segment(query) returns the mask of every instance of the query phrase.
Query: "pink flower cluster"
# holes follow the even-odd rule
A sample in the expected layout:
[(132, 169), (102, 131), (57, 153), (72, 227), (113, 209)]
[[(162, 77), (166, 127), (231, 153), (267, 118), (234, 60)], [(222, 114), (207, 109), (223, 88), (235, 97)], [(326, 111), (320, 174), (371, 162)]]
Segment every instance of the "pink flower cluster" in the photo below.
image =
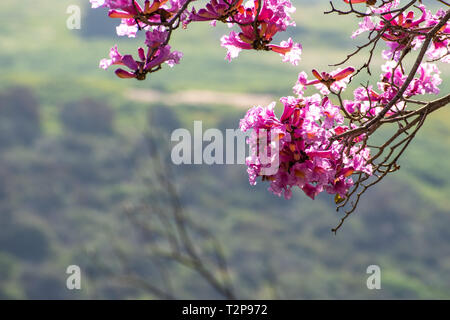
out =
[[(312, 199), (323, 191), (334, 194), (336, 203), (343, 201), (353, 184), (352, 174), (359, 173), (372, 175), (373, 167), (370, 161), (370, 150), (364, 142), (365, 135), (353, 137), (351, 142), (341, 139), (331, 139), (357, 127), (352, 121), (350, 126), (344, 124), (345, 117), (355, 116), (367, 120), (377, 116), (398, 93), (407, 79), (401, 59), (402, 51), (421, 47), (425, 38), (425, 33), (431, 30), (446, 13), (441, 9), (433, 16), (422, 4), (418, 8), (420, 15), (416, 17), (414, 11), (397, 15), (393, 12), (399, 5), (400, 1), (396, 0), (385, 3), (379, 7), (371, 6), (377, 1), (351, 0), (352, 4), (361, 3), (368, 5), (368, 16), (364, 17), (353, 37), (365, 31), (373, 32), (378, 31), (383, 32), (381, 37), (387, 44), (390, 49), (382, 54), (387, 61), (382, 67), (382, 72), (376, 89), (371, 85), (356, 88), (353, 94), (354, 100), (343, 100), (341, 106), (334, 105), (329, 95), (339, 95), (344, 91), (351, 80), (351, 76), (356, 70), (351, 66), (328, 73), (311, 70), (315, 79), (309, 80), (306, 72), (301, 72), (293, 89), (297, 97), (285, 97), (280, 100), (285, 107), (280, 119), (274, 114), (275, 102), (266, 107), (257, 106), (249, 110), (239, 124), (242, 131), (252, 130), (248, 143), (252, 153), (247, 159), (249, 179), (251, 184), (256, 184), (259, 176), (264, 181), (270, 181), (269, 191), (289, 199), (292, 194), (292, 188), (296, 186)], [(423, 62), (419, 66), (416, 74), (403, 93), (402, 98), (407, 99), (417, 95), (438, 94), (441, 81), (440, 72), (436, 64)], [(448, 22), (433, 39), (427, 54), (431, 59), (448, 63), (449, 35), (449, 27)], [(239, 35), (232, 33), (226, 39), (227, 44), (235, 43), (237, 48), (245, 48), (240, 43), (247, 34)], [(384, 115), (388, 117), (406, 109), (406, 102), (401, 99)], [(321, 93), (305, 97), (305, 91), (309, 86), (313, 86)], [(379, 15), (391, 21), (393, 28), (384, 29), (385, 23)], [(266, 170), (276, 165), (276, 170)], [(261, 145), (267, 145), (265, 149), (261, 149)]]
[(117, 46), (113, 47), (110, 52), (110, 59), (105, 59), (101, 60), (100, 65), (101, 68), (106, 69), (113, 65), (120, 65), (128, 67), (130, 71), (119, 68), (115, 72), (118, 77), (126, 79), (129, 78), (135, 78), (139, 80), (144, 80), (147, 74), (154, 72), (160, 69), (162, 64), (166, 63), (171, 67), (179, 63), (183, 53), (176, 51), (171, 51), (170, 45), (162, 45), (165, 40), (165, 33), (155, 29), (155, 30), (146, 32), (146, 37), (147, 53), (143, 47), (138, 47), (138, 55), (139, 59), (137, 60), (131, 55), (126, 55), (122, 56), (118, 51)]
[[(130, 70), (125, 70), (121, 68), (115, 70), (117, 76), (124, 79), (133, 78), (140, 80), (144, 80), (147, 74), (154, 72), (162, 68), (163, 63), (167, 64), (171, 67), (179, 63), (183, 55), (178, 51), (172, 51), (170, 45), (168, 45), (169, 37), (169, 33), (167, 29), (163, 24), (169, 19), (178, 13), (178, 11), (187, 0), (145, 0), (143, 8), (137, 0), (90, 0), (93, 8), (106, 7), (110, 9), (108, 15), (112, 18), (117, 18), (121, 19), (121, 24), (117, 29), (117, 34), (132, 37), (136, 36), (137, 30), (144, 30), (146, 35), (145, 45), (146, 49), (138, 47), (138, 58), (135, 58), (131, 55), (122, 55), (118, 52), (117, 45), (110, 50), (110, 58), (101, 60), (100, 67), (106, 69), (113, 65), (120, 65), (125, 66)], [(187, 19), (187, 15), (180, 12), (178, 18), (183, 21)]]
[(300, 56), (302, 52), (302, 46), (294, 42), (290, 37), (287, 41), (283, 41), (278, 45), (272, 44), (273, 38), (278, 32), (282, 32), (286, 30), (288, 26), (296, 26), (290, 15), (295, 9), (289, 0), (271, 0), (261, 1), (263, 7), (259, 8), (259, 4), (257, 0), (247, 1), (244, 5), (242, 0), (235, 0), (231, 9), (225, 9), (224, 0), (212, 0), (206, 9), (199, 10), (198, 14), (194, 9), (190, 17), (192, 21), (218, 20), (226, 22), (231, 26), (238, 25), (240, 29), (240, 32), (231, 31), (229, 35), (223, 36), (221, 40), (222, 46), (228, 49), (226, 58), (230, 61), (238, 56), (241, 50), (260, 50), (273, 51), (278, 53), (283, 57), (283, 61), (297, 65), (300, 60)]
[[(344, 105), (346, 110), (350, 115), (356, 112), (367, 118), (375, 117), (383, 108), (387, 104), (395, 97), (399, 89), (406, 80), (407, 76), (403, 73), (402, 69), (397, 67), (397, 62), (392, 60), (385, 63), (382, 67), (381, 81), (377, 82), (378, 92), (374, 90), (373, 86), (364, 87), (360, 87), (354, 90), (354, 100), (344, 100)], [(407, 99), (417, 95), (432, 94), (438, 94), (439, 90), (438, 86), (443, 82), (439, 75), (441, 73), (435, 64), (427, 63), (422, 63), (419, 67), (418, 72), (418, 76), (411, 81), (402, 97)], [(400, 101), (393, 106), (385, 115), (390, 116), (398, 112), (406, 110), (406, 102)]]
[[(383, 58), (398, 60), (400, 57), (401, 51), (407, 47), (414, 49), (420, 48), (425, 40), (425, 34), (431, 30), (440, 20), (445, 14), (444, 9), (439, 9), (434, 16), (423, 3), (418, 6), (419, 12), (409, 11), (405, 14), (401, 13), (397, 14), (394, 10), (398, 8), (400, 4), (400, 0), (395, 0), (384, 5), (378, 8), (369, 7), (367, 11), (368, 14), (359, 25), (359, 29), (354, 32), (352, 36), (353, 38), (365, 32), (369, 32), (374, 30), (378, 31), (382, 30), (386, 25), (386, 19), (393, 27), (383, 33), (382, 37), (386, 42), (389, 49), (383, 52)], [(432, 44), (427, 51), (427, 56), (434, 61), (439, 61), (449, 63), (450, 23), (446, 23), (439, 31), (433, 39)], [(380, 14), (383, 19), (380, 19)]]
[(344, 69), (338, 69), (334, 71), (330, 74), (326, 72), (319, 73), (317, 70), (313, 69), (312, 72), (316, 80), (307, 81), (307, 75), (304, 71), (299, 74), (298, 80), (294, 88), (294, 92), (298, 94), (303, 94), (306, 86), (313, 85), (324, 95), (328, 95), (331, 91), (335, 92), (339, 92), (341, 90), (345, 90), (347, 84), (350, 80), (348, 76), (356, 70), (352, 67), (348, 67)]
[(147, 0), (141, 5), (138, 0), (90, 0), (93, 8), (105, 7), (109, 9), (108, 17), (120, 19), (121, 23), (117, 28), (117, 34), (121, 36), (136, 37), (139, 30), (145, 30), (146, 36), (147, 54), (143, 48), (138, 49), (139, 59), (135, 59), (126, 54), (122, 59), (116, 48), (111, 49), (110, 59), (101, 60), (100, 67), (105, 68), (117, 64), (127, 66), (130, 70), (118, 69), (115, 74), (121, 78), (134, 78), (140, 80), (146, 79), (146, 74), (160, 70), (164, 61), (171, 66), (178, 63), (183, 54), (177, 51), (171, 52), (171, 48), (168, 44), (172, 31), (181, 26), (185, 29), (191, 22), (210, 21), (214, 25), (218, 20), (231, 26), (236, 25), (241, 29), (239, 33), (233, 31), (227, 36), (222, 37), (222, 46), (228, 49), (226, 57), (229, 60), (236, 57), (241, 50), (258, 50), (273, 51), (280, 54), (284, 61), (297, 65), (302, 51), (301, 45), (296, 43), (290, 38), (286, 41), (282, 41), (279, 45), (272, 44), (273, 38), (276, 34), (295, 24), (290, 15), (295, 9), (289, 0), (249, 0), (244, 5), (243, 0), (212, 0), (198, 11), (194, 8), (188, 9), (189, 4), (195, 0)]
[[(353, 185), (352, 174), (358, 172), (372, 173), (372, 166), (366, 162), (370, 156), (370, 150), (356, 143), (348, 152), (343, 152), (345, 146), (338, 140), (331, 142), (330, 138), (335, 135), (343, 133), (349, 129), (344, 123), (344, 118), (338, 106), (334, 105), (328, 97), (317, 94), (306, 97), (300, 94), (296, 97), (291, 96), (280, 98), (285, 110), (279, 119), (274, 112), (275, 102), (267, 107), (257, 106), (249, 110), (240, 123), (241, 130), (246, 131), (252, 129), (248, 142), (251, 149), (251, 155), (246, 159), (250, 183), (255, 185), (260, 175), (263, 181), (270, 181), (270, 191), (277, 195), (284, 195), (288, 200), (292, 194), (292, 188), (296, 186), (312, 199), (323, 191), (336, 195), (336, 199), (344, 199), (348, 190)], [(260, 148), (261, 139), (278, 139), (278, 150), (273, 150), (269, 157), (270, 163), (261, 161), (262, 156)], [(277, 164), (276, 170), (270, 174), (265, 174), (263, 169)], [(268, 141), (269, 147), (273, 141)]]
[[(433, 16), (422, 3), (417, 8), (417, 12), (410, 11), (406, 14), (393, 12), (400, 5), (400, 1), (396, 0), (377, 8), (369, 7), (367, 13), (373, 14), (363, 18), (358, 30), (351, 36), (354, 37), (366, 31), (381, 31), (387, 23), (376, 15), (381, 14), (383, 18), (389, 20), (394, 29), (390, 28), (382, 34), (382, 38), (390, 49), (383, 52), (382, 56), (387, 62), (381, 67), (382, 71), (380, 80), (377, 84), (378, 92), (371, 86), (367, 88), (360, 87), (354, 91), (354, 101), (344, 100), (345, 108), (349, 113), (358, 112), (368, 117), (376, 116), (383, 108), (390, 101), (395, 97), (407, 78), (400, 60), (404, 50), (417, 49), (422, 47), (425, 37), (425, 33), (431, 30), (446, 13), (441, 9)], [(435, 63), (421, 62), (415, 77), (408, 86), (403, 94), (403, 98), (408, 99), (416, 95), (433, 94), (439, 94), (439, 86), (442, 81), (439, 69)], [(449, 62), (449, 50), (450, 24), (446, 23), (433, 38), (431, 44), (426, 53), (429, 58), (435, 61)], [(406, 109), (406, 102), (398, 102), (385, 114), (389, 116)]]

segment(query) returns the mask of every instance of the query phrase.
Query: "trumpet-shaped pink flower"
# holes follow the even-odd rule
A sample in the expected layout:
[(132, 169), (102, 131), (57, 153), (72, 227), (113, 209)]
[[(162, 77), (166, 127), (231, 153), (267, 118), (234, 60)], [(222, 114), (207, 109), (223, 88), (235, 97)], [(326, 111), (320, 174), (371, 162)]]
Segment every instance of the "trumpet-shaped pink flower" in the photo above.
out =
[(100, 63), (99, 67), (106, 70), (107, 69), (112, 65), (122, 65), (122, 59), (123, 57), (118, 51), (117, 45), (112, 48), (111, 49), (109, 54), (110, 58), (108, 59), (102, 59), (100, 62)]
[(322, 94), (327, 95), (329, 94), (331, 89), (335, 92), (345, 89), (349, 80), (349, 76), (356, 70), (352, 67), (348, 67), (344, 69), (338, 69), (330, 73), (324, 72), (319, 73), (317, 70), (313, 69), (312, 72), (316, 80), (307, 81), (307, 74), (303, 72), (300, 73), (297, 83), (294, 87), (294, 91), (298, 94), (303, 93), (306, 86), (314, 85)]
[(279, 31), (285, 31), (288, 26), (295, 25), (290, 16), (295, 9), (291, 4), (289, 0), (268, 0), (263, 2), (263, 6), (259, 9), (256, 2), (247, 1), (246, 6), (242, 5), (242, 1), (237, 1), (231, 6), (213, 0), (205, 9), (192, 13), (190, 19), (198, 21), (217, 20), (226, 21), (232, 24), (237, 24), (241, 30), (239, 33), (232, 31), (229, 35), (221, 37), (221, 45), (227, 49), (226, 59), (230, 61), (238, 56), (241, 50), (258, 50), (273, 51), (278, 53), (283, 57), (283, 61), (297, 65), (300, 60), (302, 49), (301, 45), (293, 42), (291, 38), (282, 42), (278, 45), (272, 44), (273, 38)]
[(189, 21), (213, 21), (215, 20), (226, 21), (240, 10), (244, 9), (242, 6), (243, 0), (233, 0), (229, 1), (223, 0), (211, 0), (211, 2), (206, 5), (206, 7), (201, 9), (197, 12), (195, 8), (193, 8), (191, 13), (189, 16)]
[(280, 54), (283, 58), (283, 62), (288, 62), (296, 66), (299, 62), (301, 59), (302, 48), (301, 44), (297, 43), (294, 43), (292, 39), (290, 37), (287, 41), (283, 41), (278, 45), (268, 45), (268, 46), (271, 50)]

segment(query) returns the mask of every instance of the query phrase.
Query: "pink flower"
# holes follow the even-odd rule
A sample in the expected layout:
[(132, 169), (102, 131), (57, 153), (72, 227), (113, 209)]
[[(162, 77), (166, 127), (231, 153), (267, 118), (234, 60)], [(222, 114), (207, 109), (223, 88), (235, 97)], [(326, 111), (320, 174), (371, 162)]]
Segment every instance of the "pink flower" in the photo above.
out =
[(194, 7), (189, 17), (189, 21), (209, 21), (216, 20), (225, 21), (238, 12), (240, 8), (242, 11), (242, 6), (243, 0), (231, 0), (230, 2), (223, 0), (211, 0), (206, 6), (206, 7), (199, 10), (197, 13)]
[(150, 31), (146, 31), (146, 38), (145, 43), (148, 47), (152, 48), (156, 48), (160, 46), (162, 44), (166, 42), (168, 35), (168, 31), (167, 31), (162, 27), (158, 28), (156, 28)]
[(117, 45), (112, 48), (111, 49), (109, 54), (110, 58), (111, 59), (102, 59), (100, 62), (100, 68), (107, 70), (111, 65), (122, 65), (122, 56), (118, 51)]
[[(449, 55), (449, 51), (450, 41), (449, 37), (450, 31), (450, 24), (448, 21), (439, 31), (433, 38), (432, 44), (427, 52), (427, 56), (434, 61), (439, 60), (442, 62), (448, 63), (450, 62)], [(435, 15), (430, 17), (426, 23), (427, 27), (431, 27), (435, 26), (446, 13), (443, 9), (439, 9)]]
[(395, 9), (399, 6), (400, 2), (400, 0), (394, 0), (386, 3), (384, 3), (379, 7), (370, 7), (367, 12), (371, 12), (375, 14), (380, 14), (384, 13), (389, 12)]
[(136, 5), (140, 10), (140, 7), (136, 0), (104, 0), (104, 2), (103, 6), (112, 9), (118, 9), (123, 10), (130, 13), (136, 14), (136, 10), (134, 9), (134, 5)]
[(139, 28), (134, 19), (122, 19), (122, 21), (120, 25), (116, 27), (116, 32), (118, 36), (127, 36), (131, 38), (137, 37), (136, 36)]
[[(383, 32), (382, 37), (388, 47), (388, 50), (383, 51), (383, 58), (387, 60), (392, 59), (398, 61), (403, 51), (406, 47), (416, 50), (421, 47), (425, 38), (425, 34), (431, 30), (433, 26), (437, 24), (445, 14), (445, 11), (441, 9), (433, 16), (422, 3), (416, 7), (420, 12), (411, 11), (404, 13), (390, 12), (394, 9), (398, 7), (399, 1), (393, 1), (378, 8), (370, 8), (367, 12), (370, 16), (365, 16), (359, 25), (359, 29), (352, 34), (353, 38), (362, 33), (368, 31), (382, 31), (386, 26), (386, 20), (390, 21), (387, 30)], [(437, 33), (432, 40), (432, 44), (427, 52), (428, 57), (433, 60), (449, 61), (448, 57), (449, 53), (449, 44), (450, 24), (446, 23)], [(376, 24), (372, 15), (382, 15), (382, 18)]]
[(290, 37), (287, 41), (282, 41), (279, 46), (275, 45), (269, 45), (269, 49), (270, 48), (275, 52), (279, 53), (283, 58), (283, 62), (289, 62), (294, 65), (297, 66), (301, 58), (300, 57), (302, 52), (302, 48), (301, 44), (295, 43), (293, 41)]
[(132, 55), (127, 55), (121, 56), (118, 52), (116, 47), (112, 48), (110, 54), (110, 59), (105, 59), (101, 61), (100, 66), (105, 69), (112, 65), (123, 65), (129, 68), (132, 71), (128, 71), (120, 68), (115, 71), (116, 75), (120, 78), (135, 78), (138, 80), (144, 80), (147, 74), (154, 72), (160, 69), (162, 64), (166, 63), (171, 67), (179, 63), (183, 53), (177, 51), (171, 52), (169, 44), (155, 48), (148, 47), (147, 55), (142, 47), (138, 49), (139, 60), (135, 60)]
[(252, 45), (246, 42), (242, 41), (237, 33), (233, 31), (232, 30), (228, 36), (224, 35), (221, 39), (221, 45), (227, 49), (227, 53), (226, 58), (229, 61), (237, 57), (242, 49), (250, 50), (252, 49)]
[[(227, 49), (226, 59), (230, 61), (238, 56), (241, 50), (254, 50), (273, 51), (278, 53), (283, 57), (283, 61), (297, 65), (300, 60), (302, 49), (301, 45), (293, 42), (291, 38), (282, 42), (278, 45), (271, 44), (275, 35), (281, 31), (285, 31), (287, 27), (294, 24), (289, 14), (295, 10), (292, 6), (289, 0), (271, 0), (263, 2), (263, 6), (259, 11), (256, 3), (248, 2), (245, 7), (241, 5), (237, 9), (231, 16), (227, 17), (228, 21), (238, 24), (241, 30), (239, 33), (233, 31), (227, 36), (223, 36), (221, 40), (221, 45)], [(210, 7), (208, 12), (204, 11), (203, 16), (206, 20), (217, 19), (218, 14), (223, 14), (223, 10), (217, 13)], [(217, 4), (217, 7), (223, 8)], [(257, 16), (256, 27), (255, 20)]]
[(347, 84), (349, 81), (348, 76), (352, 74), (356, 70), (352, 67), (348, 67), (344, 69), (338, 69), (332, 72), (331, 74), (326, 72), (319, 73), (317, 70), (313, 69), (312, 72), (316, 79), (308, 82), (306, 73), (303, 72), (299, 74), (298, 81), (294, 87), (294, 91), (299, 93), (303, 91), (305, 87), (311, 85), (315, 85), (320, 92), (325, 95), (329, 94), (331, 88), (335, 93), (342, 89), (345, 89)]
[(90, 2), (92, 6), (92, 8), (97, 8), (105, 6), (105, 0), (90, 0)]
[(351, 37), (354, 38), (355, 38), (362, 33), (365, 32), (373, 30), (375, 28), (375, 24), (372, 21), (371, 17), (367, 16), (365, 17), (364, 17), (362, 22), (359, 23), (359, 29), (354, 32)]

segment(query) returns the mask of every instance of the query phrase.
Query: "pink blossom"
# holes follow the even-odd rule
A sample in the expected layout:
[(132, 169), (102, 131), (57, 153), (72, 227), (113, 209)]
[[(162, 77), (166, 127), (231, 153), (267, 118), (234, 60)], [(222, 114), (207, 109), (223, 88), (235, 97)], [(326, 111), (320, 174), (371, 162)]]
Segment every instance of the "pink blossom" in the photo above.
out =
[(109, 54), (110, 58), (111, 59), (102, 59), (100, 62), (100, 68), (107, 69), (112, 65), (116, 65), (123, 64), (122, 61), (122, 56), (118, 51), (117, 45), (112, 48), (111, 49)]
[(193, 8), (191, 13), (189, 17), (189, 21), (206, 21), (221, 20), (225, 20), (229, 19), (232, 15), (236, 13), (238, 9), (242, 6), (243, 0), (233, 0), (229, 2), (224, 0), (211, 0), (206, 6), (206, 7), (201, 9), (197, 12), (195, 8)]
[(295, 25), (290, 15), (295, 9), (292, 5), (289, 0), (269, 0), (263, 2), (262, 9), (256, 6), (257, 2), (248, 1), (245, 5), (239, 5), (232, 14), (228, 11), (224, 11), (223, 5), (219, 2), (212, 1), (207, 8), (209, 10), (200, 11), (191, 15), (191, 19), (204, 20), (224, 19), (232, 24), (237, 23), (241, 31), (238, 33), (232, 30), (228, 36), (223, 36), (221, 40), (221, 45), (227, 49), (226, 59), (230, 61), (238, 56), (241, 50), (256, 50), (273, 51), (278, 53), (283, 57), (283, 61), (297, 65), (300, 60), (302, 49), (301, 45), (296, 43), (290, 38), (286, 41), (282, 41), (279, 45), (272, 44), (273, 38), (278, 32), (285, 31), (288, 26)]
[(290, 37), (287, 41), (283, 41), (278, 45), (269, 45), (269, 46), (272, 50), (273, 51), (279, 53), (283, 58), (283, 62), (289, 62), (294, 65), (297, 66), (301, 58), (300, 57), (302, 52), (302, 48), (301, 44), (295, 43), (293, 41)]
[(171, 52), (171, 48), (168, 44), (157, 48), (148, 47), (146, 54), (143, 48), (138, 48), (138, 53), (139, 59), (137, 60), (130, 55), (121, 56), (118, 52), (116, 47), (112, 48), (110, 54), (110, 59), (105, 59), (101, 61), (100, 66), (105, 69), (114, 64), (124, 65), (130, 69), (130, 71), (125, 70), (120, 68), (115, 71), (116, 75), (120, 78), (135, 78), (139, 80), (144, 80), (147, 74), (155, 71), (159, 69), (163, 63), (167, 63), (171, 67), (179, 63), (183, 53), (175, 51)]
[(306, 86), (313, 85), (324, 95), (328, 95), (331, 88), (334, 92), (338, 92), (342, 89), (345, 89), (349, 80), (348, 76), (352, 74), (356, 70), (352, 67), (348, 67), (344, 69), (339, 68), (330, 73), (324, 72), (319, 73), (317, 70), (313, 69), (312, 72), (316, 79), (308, 82), (306, 73), (303, 72), (299, 74), (298, 80), (294, 88), (294, 92), (303, 92)]
[[(366, 148), (353, 148), (348, 156), (340, 151), (344, 148), (339, 141), (329, 142), (334, 130), (341, 133), (343, 120), (339, 107), (334, 105), (329, 98), (316, 94), (308, 97), (284, 97), (280, 99), (284, 106), (284, 112), (279, 119), (274, 112), (275, 102), (266, 108), (259, 106), (250, 109), (240, 123), (241, 130), (245, 131), (252, 130), (251, 135), (248, 141), (251, 151), (251, 155), (246, 161), (248, 169), (250, 184), (257, 184), (258, 177), (270, 183), (269, 191), (279, 196), (283, 195), (288, 200), (292, 194), (292, 188), (298, 187), (309, 197), (313, 199), (324, 190), (333, 194), (337, 193), (343, 198), (353, 183), (350, 176), (355, 172), (364, 172), (371, 174), (373, 168), (366, 162), (370, 157), (370, 150)], [(257, 151), (260, 140), (258, 133), (262, 130), (266, 130), (268, 135), (275, 132), (274, 136), (279, 138), (278, 170), (274, 174), (266, 175), (263, 170), (264, 166)]]

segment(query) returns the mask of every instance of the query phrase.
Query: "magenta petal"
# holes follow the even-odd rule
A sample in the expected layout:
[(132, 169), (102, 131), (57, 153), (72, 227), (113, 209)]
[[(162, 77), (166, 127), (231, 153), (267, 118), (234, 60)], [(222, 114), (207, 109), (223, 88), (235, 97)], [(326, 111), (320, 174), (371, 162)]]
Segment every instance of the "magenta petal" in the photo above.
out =
[(168, 58), (170, 54), (170, 46), (168, 45), (165, 46), (159, 49), (159, 51), (156, 57), (152, 60), (148, 61), (144, 68), (145, 70), (149, 70), (165, 62)]
[(333, 76), (334, 79), (337, 80), (341, 80), (345, 78), (354, 72), (355, 72), (355, 68), (351, 67), (348, 67), (334, 75)]
[(325, 151), (313, 151), (308, 153), (308, 156), (311, 158), (317, 157), (331, 159), (332, 157), (332, 152), (329, 150)]
[(285, 106), (283, 113), (280, 119), (281, 122), (282, 120), (282, 122), (286, 120), (291, 117), (292, 113), (294, 112), (294, 108), (290, 106)]
[(317, 191), (315, 187), (308, 183), (302, 187), (302, 189), (307, 196), (314, 200), (315, 196), (317, 195)]
[(121, 78), (125, 79), (134, 78), (136, 77), (134, 73), (129, 72), (119, 68), (115, 72), (118, 77)]
[(141, 61), (145, 61), (146, 59), (145, 52), (143, 48), (141, 47), (138, 48), (138, 53), (141, 60)]
[(138, 69), (138, 65), (134, 59), (131, 55), (125, 55), (122, 59), (123, 64), (129, 68), (133, 70), (137, 70)]
[(127, 12), (119, 10), (110, 10), (108, 14), (109, 17), (112, 18), (128, 19), (133, 18), (133, 15)]
[(314, 85), (314, 84), (318, 84), (321, 82), (318, 80), (310, 80), (312, 81), (307, 81), (309, 82), (305, 83), (305, 86)]

